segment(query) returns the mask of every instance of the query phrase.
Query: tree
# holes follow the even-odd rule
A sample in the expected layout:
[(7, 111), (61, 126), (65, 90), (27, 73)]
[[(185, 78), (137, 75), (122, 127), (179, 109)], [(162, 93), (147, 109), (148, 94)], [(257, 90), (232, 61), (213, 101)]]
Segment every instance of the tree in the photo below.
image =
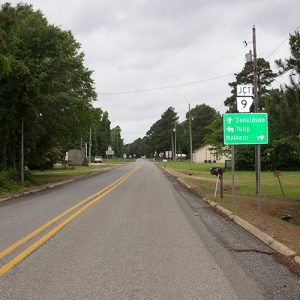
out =
[(7, 75), (11, 72), (11, 67), (10, 48), (6, 46), (8, 42), (15, 37), (16, 32), (17, 16), (14, 9), (7, 3), (2, 6), (2, 10), (0, 12), (0, 78), (1, 78)]
[[(180, 123), (178, 121), (178, 116), (173, 107), (169, 107), (161, 116), (161, 118), (153, 124), (143, 139), (137, 139), (132, 143), (125, 146), (125, 150), (127, 154), (137, 154), (138, 156), (145, 155), (149, 156), (155, 152), (172, 150), (172, 141), (175, 145), (175, 123), (176, 125), (176, 152), (179, 153), (189, 154), (190, 149), (189, 130), (189, 125), (188, 121), (189, 117), (189, 113), (185, 114), (187, 119)], [(193, 142), (194, 148), (201, 146), (206, 140), (204, 138), (213, 134), (213, 130), (210, 126), (215, 120), (221, 118), (218, 112), (213, 108), (205, 104), (200, 105), (197, 105), (190, 111), (192, 120), (192, 126)]]
[(102, 117), (100, 121), (100, 131), (99, 135), (100, 153), (102, 153), (103, 157), (105, 155), (106, 151), (111, 144), (111, 132), (110, 125), (111, 123), (109, 119), (109, 115), (108, 112), (104, 112)]
[[(278, 66), (280, 69), (280, 74), (282, 74), (286, 72), (291, 70), (295, 71), (299, 76), (300, 72), (300, 34), (297, 30), (294, 34), (290, 34), (290, 38), (289, 41), (291, 53), (291, 57), (283, 61), (279, 59), (275, 61)], [(292, 76), (296, 74), (291, 74)]]
[[(208, 127), (216, 118), (220, 117), (219, 113), (213, 108), (208, 105), (204, 104), (200, 104), (202, 105), (197, 105), (193, 108), (190, 110), (191, 118), (191, 122), (193, 142), (193, 147), (194, 149), (198, 148), (204, 144), (204, 138), (209, 135), (212, 134), (212, 130)], [(189, 113), (187, 113), (186, 115), (187, 121), (189, 118)], [(187, 127), (187, 122), (186, 125)]]
[(209, 144), (213, 146), (214, 148), (215, 153), (220, 156), (223, 155), (228, 155), (229, 151), (228, 147), (224, 146), (223, 135), (224, 135), (223, 128), (223, 119), (219, 114), (207, 127), (210, 131), (204, 138), (204, 144)]
[(173, 107), (169, 107), (161, 116), (161, 118), (152, 125), (150, 129), (146, 134), (147, 140), (147, 145), (149, 148), (150, 152), (154, 153), (156, 151), (164, 151), (172, 149), (171, 140), (175, 126), (178, 119), (177, 113)]
[(1, 44), (5, 41), (5, 53), (9, 53), (9, 66), (10, 72), (3, 72), (4, 68), (1, 64), (0, 91), (0, 134), (3, 142), (0, 148), (0, 167), (5, 168), (10, 167), (17, 168), (20, 164), (20, 139), (22, 124), (24, 124), (25, 150), (25, 162), (32, 167), (50, 166), (54, 162), (58, 160), (69, 144), (82, 137), (82, 132), (90, 122), (90, 110), (96, 95), (91, 77), (92, 72), (84, 67), (84, 55), (80, 50), (80, 46), (71, 33), (49, 24), (40, 11), (34, 11), (31, 5), (19, 4), (15, 8), (5, 3), (0, 12), (0, 33), (8, 32), (6, 19), (13, 19), (14, 34), (1, 40)]
[[(277, 75), (271, 70), (269, 62), (266, 61), (262, 58), (257, 58), (257, 69), (258, 89), (259, 111), (263, 111), (265, 106), (264, 103), (264, 98), (267, 93), (268, 95), (268, 88), (275, 79)], [(236, 80), (227, 84), (232, 88), (231, 93), (232, 95), (225, 100), (224, 103), (228, 108), (228, 112), (233, 112), (231, 113), (237, 112), (236, 104), (237, 86), (239, 84), (246, 84), (253, 83), (254, 79), (253, 78), (253, 62), (247, 62), (244, 66), (243, 70), (239, 73), (235, 74)]]
[[(257, 58), (257, 71), (258, 93), (258, 111), (262, 112), (266, 110), (267, 102), (269, 98), (270, 92), (269, 88), (272, 82), (273, 82), (277, 75), (271, 70), (269, 62), (268, 62), (262, 58)], [(244, 67), (240, 73), (235, 74), (236, 80), (228, 84), (232, 88), (231, 92), (231, 96), (226, 99), (224, 103), (228, 108), (228, 112), (234, 113), (237, 112), (236, 102), (237, 88), (237, 84), (246, 84), (253, 83), (254, 80), (253, 75), (253, 62), (247, 62)], [(242, 146), (236, 147), (235, 154), (236, 168), (245, 169), (253, 169), (255, 165), (254, 158), (254, 146)], [(255, 111), (254, 110), (254, 102), (251, 108), (251, 112)], [(227, 150), (224, 147), (223, 149), (226, 153)]]
[(112, 148), (114, 151), (116, 157), (122, 157), (123, 151), (123, 141), (121, 138), (121, 128), (118, 126), (117, 126), (111, 130), (111, 134)]
[(300, 67), (300, 36), (299, 32), (290, 35), (290, 41), (291, 57), (284, 60), (275, 60), (279, 68), (279, 75), (289, 71), (293, 71), (290, 75), (290, 84), (287, 84), (279, 90), (272, 90), (268, 98), (266, 96), (266, 110), (269, 115), (269, 144), (264, 147), (264, 153), (263, 161), (266, 167), (285, 169), (300, 169), (300, 122), (299, 118), (300, 112), (300, 87), (299, 83)]

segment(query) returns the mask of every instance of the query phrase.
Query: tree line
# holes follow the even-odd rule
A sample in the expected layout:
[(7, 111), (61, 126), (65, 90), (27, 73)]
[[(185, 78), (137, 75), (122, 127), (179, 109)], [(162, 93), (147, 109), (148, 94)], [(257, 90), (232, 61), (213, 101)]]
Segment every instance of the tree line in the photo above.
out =
[(214, 130), (214, 124), (220, 120), (221, 120), (221, 115), (212, 107), (206, 104), (199, 104), (186, 113), (186, 118), (183, 122), (179, 122), (179, 117), (174, 107), (170, 107), (162, 114), (160, 119), (155, 122), (149, 129), (144, 137), (136, 139), (133, 143), (125, 145), (125, 154), (141, 156), (145, 155), (148, 157), (153, 157), (155, 153), (158, 153), (162, 151), (174, 151), (175, 145), (175, 138), (176, 140), (176, 152), (179, 153), (189, 154), (190, 149), (189, 138), (189, 118), (191, 118), (191, 129), (193, 137), (193, 145), (194, 149), (198, 148), (204, 144), (210, 143), (210, 138)]
[[(300, 72), (300, 34), (298, 30), (289, 37), (290, 57), (283, 60), (279, 59), (275, 61), (279, 71), (275, 74), (270, 67), (270, 63), (263, 58), (258, 58), (257, 63), (258, 87), (258, 111), (268, 113), (269, 127), (269, 143), (262, 146), (262, 168), (267, 169), (300, 169)], [(126, 151), (131, 154), (153, 156), (155, 152), (171, 150), (175, 126), (177, 137), (177, 153), (183, 152), (189, 154), (190, 150), (189, 139), (189, 112), (186, 113), (186, 119), (182, 122), (178, 122), (178, 115), (173, 107), (169, 107), (151, 127), (144, 137), (136, 140), (132, 143), (125, 146)], [(208, 104), (199, 104), (190, 110), (191, 117), (193, 144), (194, 150), (206, 144), (212, 144), (218, 154), (229, 154), (229, 149), (223, 144), (223, 124), (222, 115)], [(246, 84), (253, 83), (253, 61), (245, 62), (243, 69), (235, 75), (235, 81), (228, 83), (232, 94), (224, 100), (224, 104), (227, 108), (227, 112), (233, 113), (237, 112), (236, 99), (238, 84)], [(236, 167), (240, 169), (254, 169), (255, 164), (254, 145), (236, 146)], [(288, 72), (289, 76), (289, 83), (283, 85), (277, 89), (272, 88), (271, 85), (277, 77)]]
[(0, 135), (1, 139), (0, 150), (0, 171), (9, 169), (20, 170), (22, 164), (32, 168), (50, 168), (54, 163), (62, 160), (65, 152), (71, 148), (81, 148), (89, 139), (89, 131), (92, 130), (92, 155), (104, 155), (109, 145), (113, 145), (116, 153), (120, 154), (122, 142), (120, 126), (110, 129), (110, 122), (108, 112), (92, 106), (97, 97), (91, 71), (84, 64), (84, 54), (81, 50), (81, 46), (75, 39), (72, 33), (50, 24), (40, 10), (35, 11), (31, 5), (19, 4), (15, 6), (6, 3), (1, 6), (0, 15)]

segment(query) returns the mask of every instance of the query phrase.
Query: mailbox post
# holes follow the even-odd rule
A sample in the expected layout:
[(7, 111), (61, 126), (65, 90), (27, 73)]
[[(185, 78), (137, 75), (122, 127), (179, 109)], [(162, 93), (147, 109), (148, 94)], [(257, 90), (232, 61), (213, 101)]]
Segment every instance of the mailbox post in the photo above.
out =
[(226, 171), (222, 168), (218, 167), (214, 167), (210, 168), (210, 173), (213, 175), (217, 176), (217, 180), (215, 192), (215, 196), (216, 196), (218, 185), (219, 179), (220, 181), (220, 197), (223, 198), (223, 173)]

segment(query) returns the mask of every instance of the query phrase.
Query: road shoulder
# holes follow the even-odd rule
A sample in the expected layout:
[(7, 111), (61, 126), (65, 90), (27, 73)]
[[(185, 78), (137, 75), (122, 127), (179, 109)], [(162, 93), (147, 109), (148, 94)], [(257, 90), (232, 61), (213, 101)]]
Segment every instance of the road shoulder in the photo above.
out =
[[(234, 222), (263, 242), (275, 251), (280, 254), (286, 257), (285, 263), (290, 265), (289, 266), (295, 273), (300, 275), (300, 256), (297, 256), (295, 252), (286, 246), (264, 232), (262, 230), (251, 224), (234, 213), (211, 200), (206, 198), (202, 198), (198, 197), (199, 199), (204, 201), (220, 214)], [(174, 177), (186, 188), (191, 191), (191, 186), (185, 182), (179, 177), (170, 170), (166, 168), (163, 170)]]

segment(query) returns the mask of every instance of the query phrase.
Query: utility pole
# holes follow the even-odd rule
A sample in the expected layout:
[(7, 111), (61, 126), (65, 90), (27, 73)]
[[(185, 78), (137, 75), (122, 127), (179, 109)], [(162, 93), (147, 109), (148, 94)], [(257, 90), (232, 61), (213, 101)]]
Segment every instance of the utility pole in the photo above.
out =
[(89, 167), (91, 164), (91, 144), (92, 134), (92, 130), (90, 126), (89, 139)]
[(21, 166), (20, 165), (21, 172), (21, 183), (25, 182), (24, 181), (24, 118), (22, 115), (21, 124), (21, 164), (20, 162)]
[[(254, 112), (257, 113), (259, 112), (258, 97), (258, 93), (257, 68), (257, 62), (256, 41), (256, 30), (254, 25), (252, 30), (253, 36), (253, 58), (254, 62), (253, 65), (254, 85)], [(260, 206), (260, 184), (261, 178), (260, 180), (261, 170), (261, 160), (260, 145), (255, 145), (255, 161), (256, 181), (256, 190), (257, 206), (257, 210), (259, 213), (261, 209)]]
[(172, 155), (172, 160), (174, 160), (174, 145), (173, 130), (173, 123), (171, 126), (171, 141)]
[(191, 122), (190, 106), (190, 103), (189, 105), (189, 129), (190, 145), (190, 175), (192, 175), (192, 161), (193, 157), (192, 156), (193, 150), (192, 141), (192, 137)]
[(176, 151), (176, 122), (175, 120), (174, 134), (175, 132), (174, 143), (174, 148), (175, 154), (174, 159), (175, 157), (175, 163), (177, 158), (176, 155), (177, 151), (176, 153), (177, 149)]

